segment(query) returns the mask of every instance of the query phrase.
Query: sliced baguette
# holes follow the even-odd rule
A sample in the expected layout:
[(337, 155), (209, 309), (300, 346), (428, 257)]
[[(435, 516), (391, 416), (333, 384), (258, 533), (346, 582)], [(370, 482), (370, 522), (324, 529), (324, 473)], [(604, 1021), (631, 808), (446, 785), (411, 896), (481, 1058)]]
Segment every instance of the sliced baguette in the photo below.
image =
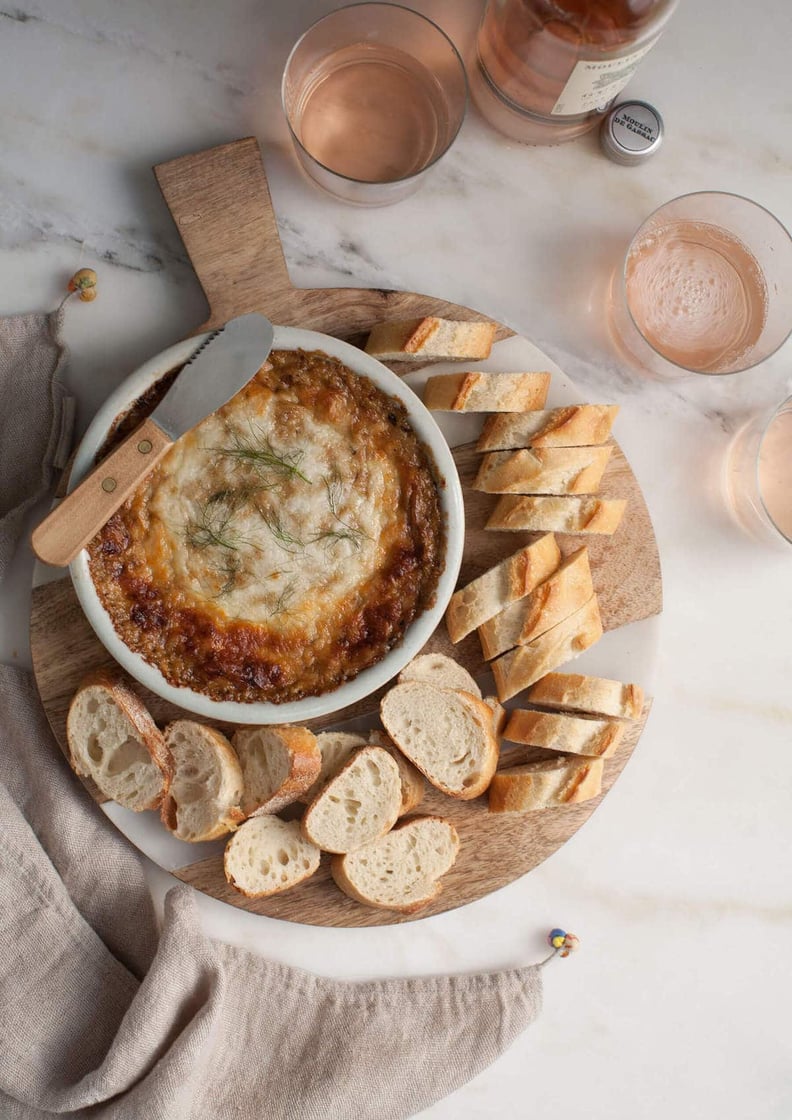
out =
[(215, 729), (187, 720), (177, 720), (165, 728), (165, 740), (173, 758), (174, 772), (169, 792), (162, 804), (162, 819), (164, 824), (179, 839), (189, 842), (213, 840), (235, 829), (244, 818), (240, 805), (243, 792), (243, 776), (240, 763), (229, 741)]
[(440, 653), (431, 653), (417, 656), (401, 672), (398, 677), (398, 684), (411, 680), (423, 681), (444, 688), (466, 691), (481, 699), (481, 690), (467, 670), (452, 658)]
[(496, 773), (489, 788), (488, 803), (489, 811), (493, 813), (533, 811), (583, 802), (600, 795), (604, 763), (601, 759), (583, 759), (571, 757), (559, 757), (500, 770)]
[(429, 410), (476, 412), (511, 412), (542, 408), (545, 402), (550, 382), (550, 374), (545, 372), (505, 373), (465, 372), (436, 375), (428, 379), (424, 393), (424, 403)]
[(629, 720), (638, 719), (642, 713), (644, 704), (644, 692), (640, 686), (607, 679), (575, 674), (549, 673), (533, 684), (526, 695), (533, 704), (552, 709), (566, 709), (601, 716), (608, 716)]
[(314, 735), (306, 728), (284, 725), (241, 729), (234, 734), (232, 742), (242, 766), (244, 784), (241, 809), (245, 817), (267, 813), (277, 813), (295, 800), (310, 788), (319, 776), (322, 758)]
[(546, 748), (568, 754), (606, 758), (614, 753), (622, 740), (625, 723), (610, 719), (604, 720), (528, 710), (515, 710), (510, 713), (503, 737), (509, 741)]
[(366, 746), (354, 754), (311, 803), (302, 818), (301, 827), (304, 838), (325, 851), (336, 853), (350, 852), (370, 842), (390, 830), (398, 817), (402, 800), (401, 781), (398, 767), (391, 754), (377, 746)]
[(593, 533), (611, 535), (616, 531), (622, 519), (627, 502), (623, 499), (600, 499), (593, 497), (565, 497), (539, 496), (531, 497), (507, 495), (499, 500), (485, 527), (492, 531), (549, 531), (567, 533)]
[(502, 738), (507, 719), (508, 714), (496, 697), (490, 696), (483, 699), (484, 704), (492, 711), (492, 729), (498, 744)]
[(521, 413), (495, 415), (487, 418), (476, 449), (483, 452), (530, 447), (558, 447), (602, 445), (609, 438), (619, 407), (614, 405), (577, 405), (547, 410), (538, 410)]
[(455, 643), (513, 602), (530, 593), (556, 570), (561, 561), (561, 554), (553, 533), (547, 533), (536, 541), (524, 547), (456, 592), (451, 598), (446, 614), (446, 622), (450, 638)]
[(612, 445), (601, 447), (570, 447), (528, 448), (515, 451), (497, 451), (485, 455), (473, 485), (473, 489), (489, 493), (545, 494), (555, 495), (595, 493), (598, 489), (612, 452)]
[(172, 778), (172, 761), (163, 736), (138, 696), (128, 688), (117, 674), (102, 670), (90, 674), (83, 680), (69, 707), (66, 728), (70, 764), (78, 775), (91, 778), (103, 795), (136, 812), (158, 808), (167, 792)]
[(468, 322), (447, 320), (435, 317), (395, 321), (378, 324), (371, 331), (366, 346), (366, 352), (382, 361), (461, 360), (477, 360), (489, 357), (497, 326), (490, 322)]
[(370, 906), (407, 913), (413, 913), (433, 901), (442, 890), (440, 878), (454, 865), (459, 849), (459, 838), (454, 826), (443, 818), (424, 816), (407, 819), (384, 836), (350, 854), (334, 856), (331, 861), (331, 873), (338, 887), (351, 898)]
[(276, 816), (266, 815), (251, 818), (244, 822), (226, 845), (224, 860), (225, 877), (232, 887), (249, 898), (263, 898), (291, 888), (314, 874), (319, 867), (321, 854), (318, 848), (302, 837), (298, 820), (285, 822)]
[(487, 787), (497, 764), (498, 748), (492, 725), (492, 712), (482, 701), (468, 693), (443, 689), (421, 681), (408, 681), (389, 690), (381, 701), (381, 719), (388, 733), (397, 746), (434, 786), (451, 796), (464, 800), (479, 796)]
[(525, 645), (563, 620), (587, 603), (594, 593), (587, 549), (582, 547), (565, 559), (557, 571), (525, 598), (514, 603), (485, 623), (478, 630), (485, 659), (489, 660), (518, 645)]
[(577, 656), (598, 641), (603, 634), (596, 596), (592, 596), (590, 600), (566, 619), (531, 642), (506, 653), (491, 663), (499, 699), (503, 702), (529, 686), (545, 674)]
[(325, 786), (327, 782), (339, 772), (355, 751), (367, 745), (367, 739), (362, 735), (338, 731), (319, 732), (316, 738), (316, 744), (320, 754), (320, 772), (313, 784), (303, 793), (298, 796), (297, 800), (307, 804), (311, 802)]
[(399, 810), (399, 818), (415, 809), (422, 802), (425, 792), (425, 783), (422, 774), (407, 759), (384, 731), (372, 730), (369, 737), (369, 744), (386, 750), (396, 762), (399, 772), (401, 787), (401, 804)]

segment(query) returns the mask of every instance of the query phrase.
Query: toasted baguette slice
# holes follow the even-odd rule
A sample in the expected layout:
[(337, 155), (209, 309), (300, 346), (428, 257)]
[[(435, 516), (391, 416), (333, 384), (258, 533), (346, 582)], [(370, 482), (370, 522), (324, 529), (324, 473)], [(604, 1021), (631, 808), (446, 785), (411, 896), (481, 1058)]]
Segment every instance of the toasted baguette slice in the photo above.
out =
[(340, 771), (355, 751), (367, 745), (367, 739), (362, 735), (338, 731), (319, 732), (316, 738), (316, 744), (320, 752), (321, 766), (318, 778), (314, 782), (306, 791), (298, 796), (298, 801), (308, 804), (318, 795), (330, 779)]
[(619, 681), (576, 674), (549, 673), (532, 685), (526, 696), (534, 704), (547, 708), (564, 709), (601, 716), (608, 716), (630, 720), (638, 719), (643, 711), (644, 701), (644, 690), (636, 684), (625, 684)]
[(489, 788), (488, 808), (490, 812), (527, 812), (583, 802), (600, 795), (604, 763), (602, 759), (583, 759), (571, 757), (560, 757), (503, 769), (496, 773)]
[(574, 447), (528, 448), (515, 451), (497, 451), (485, 455), (473, 485), (473, 489), (489, 493), (547, 494), (553, 495), (594, 493), (598, 490), (613, 448), (609, 445), (602, 447)]
[(525, 598), (514, 603), (482, 625), (478, 631), (485, 659), (489, 660), (518, 645), (525, 645), (563, 620), (587, 603), (594, 593), (587, 549), (583, 547), (570, 555), (552, 575)]
[(606, 758), (614, 753), (622, 740), (625, 724), (615, 720), (603, 720), (529, 710), (515, 710), (510, 713), (504, 736), (508, 741), (546, 748), (568, 754)]
[(275, 816), (265, 815), (251, 818), (244, 822), (226, 846), (224, 857), (225, 877), (232, 887), (249, 898), (263, 898), (291, 888), (314, 874), (319, 867), (321, 854), (318, 848), (302, 837), (299, 821), (284, 821)]
[(162, 804), (162, 819), (164, 824), (179, 839), (190, 842), (213, 840), (235, 829), (244, 818), (240, 805), (243, 792), (243, 776), (240, 763), (229, 741), (215, 729), (187, 720), (179, 720), (168, 725), (165, 730), (166, 743), (173, 757), (174, 773), (169, 792)]
[(481, 690), (467, 670), (452, 658), (440, 653), (431, 653), (417, 656), (401, 672), (398, 677), (398, 684), (411, 680), (423, 681), (444, 688), (466, 691), (481, 699)]
[(475, 579), (464, 588), (455, 592), (450, 601), (446, 614), (446, 622), (450, 638), (455, 643), (513, 602), (530, 593), (556, 570), (561, 561), (561, 554), (553, 534), (549, 533), (526, 546)]
[(498, 744), (502, 738), (507, 719), (508, 714), (495, 696), (484, 697), (483, 701), (492, 713), (492, 729)]
[(468, 693), (443, 689), (421, 681), (408, 681), (389, 690), (381, 701), (381, 719), (388, 733), (398, 747), (432, 784), (449, 795), (464, 800), (479, 796), (487, 787), (497, 764), (498, 746), (492, 727), (492, 712), (482, 701)]
[(429, 410), (475, 412), (509, 412), (543, 408), (550, 382), (550, 374), (545, 372), (507, 373), (465, 372), (436, 375), (428, 379), (424, 393), (424, 403)]
[(499, 500), (485, 527), (489, 531), (549, 531), (567, 533), (592, 533), (612, 535), (620, 525), (627, 502), (623, 499), (600, 499), (593, 497), (530, 497), (507, 495)]
[(314, 735), (307, 728), (286, 725), (240, 729), (233, 735), (232, 742), (241, 763), (244, 784), (241, 809), (245, 817), (267, 813), (277, 813), (309, 789), (319, 776), (322, 758)]
[(484, 452), (531, 447), (558, 447), (602, 445), (609, 438), (619, 407), (614, 405), (577, 405), (567, 407), (520, 413), (495, 415), (487, 419), (477, 445), (477, 450)]
[(454, 864), (459, 848), (459, 838), (454, 826), (443, 818), (424, 816), (407, 819), (383, 837), (350, 854), (334, 856), (331, 861), (331, 874), (340, 889), (355, 900), (374, 907), (408, 913), (413, 913), (434, 900), (442, 889), (440, 879)]
[(503, 702), (530, 685), (548, 672), (577, 656), (598, 641), (603, 634), (596, 596), (592, 596), (590, 600), (566, 619), (531, 642), (506, 653), (491, 663), (499, 699)]
[(488, 322), (468, 322), (447, 320), (435, 317), (387, 322), (377, 325), (371, 331), (366, 346), (367, 353), (383, 361), (462, 360), (474, 360), (488, 358), (497, 328), (496, 324)]
[(104, 796), (136, 812), (158, 808), (168, 789), (172, 775), (172, 762), (162, 734), (138, 696), (127, 687), (118, 675), (107, 671), (97, 671), (84, 679), (70, 705), (66, 727), (70, 764), (77, 774), (91, 778)]
[(345, 853), (356, 849), (389, 831), (397, 819), (402, 802), (401, 781), (398, 767), (392, 756), (380, 747), (366, 746), (354, 754), (311, 803), (302, 818), (301, 827), (303, 837), (327, 852)]
[(425, 783), (422, 774), (407, 759), (384, 731), (372, 730), (369, 737), (369, 744), (387, 751), (394, 759), (399, 770), (401, 789), (401, 804), (399, 810), (399, 818), (415, 809), (422, 802), (425, 792)]

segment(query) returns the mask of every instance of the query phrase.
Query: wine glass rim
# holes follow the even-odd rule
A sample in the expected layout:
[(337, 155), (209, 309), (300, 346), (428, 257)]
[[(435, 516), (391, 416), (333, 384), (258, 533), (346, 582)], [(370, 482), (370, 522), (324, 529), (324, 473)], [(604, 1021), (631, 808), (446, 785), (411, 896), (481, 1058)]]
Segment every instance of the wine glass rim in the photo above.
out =
[(644, 334), (632, 313), (626, 294), (627, 264), (633, 247), (642, 231), (659, 213), (672, 204), (693, 198), (704, 196), (728, 198), (736, 199), (764, 212), (779, 228), (792, 245), (792, 234), (780, 219), (766, 207), (752, 199), (735, 192), (706, 190), (701, 190), (680, 195), (666, 201), (655, 208), (643, 221), (632, 236), (624, 258), (622, 273), (623, 298), (630, 320), (643, 340), (660, 359), (688, 374), (719, 377), (736, 375), (757, 367), (772, 357), (792, 336), (792, 323), (787, 331), (774, 348), (758, 360), (739, 368), (718, 373), (691, 369), (669, 357), (657, 348)]
[[(377, 0), (359, 0), (327, 13), (316, 20), (301, 34), (294, 44), (285, 63), (281, 84), (281, 105), (293, 142), (313, 163), (338, 179), (347, 183), (371, 187), (393, 186), (410, 181), (430, 170), (453, 146), (464, 122), (469, 104), (469, 84), (465, 67), (459, 51), (450, 36), (431, 18), (405, 5)], [(387, 180), (375, 180), (359, 179), (340, 172), (321, 162), (302, 142), (294, 129), (286, 103), (286, 81), (293, 56), (305, 39), (317, 26), (341, 13), (359, 7), (398, 9), (428, 24), (446, 40), (458, 64), (463, 86), (464, 96), (458, 123), (447, 143), (432, 159), (418, 170), (407, 175)]]
[(756, 489), (763, 510), (770, 523), (782, 539), (792, 545), (792, 537), (781, 529), (768, 507), (763, 494), (759, 476), (759, 468), (761, 455), (765, 440), (772, 425), (785, 408), (792, 408), (792, 394), (774, 408), (763, 426), (760, 437), (754, 465)]

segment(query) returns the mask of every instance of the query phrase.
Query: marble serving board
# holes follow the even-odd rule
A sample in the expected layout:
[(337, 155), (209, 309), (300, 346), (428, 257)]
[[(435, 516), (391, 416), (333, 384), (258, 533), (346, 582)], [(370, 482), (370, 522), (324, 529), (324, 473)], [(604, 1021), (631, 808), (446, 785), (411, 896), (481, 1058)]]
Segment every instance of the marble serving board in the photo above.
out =
[[(361, 341), (373, 324), (384, 320), (432, 314), (470, 320), (486, 318), (471, 310), (430, 296), (379, 289), (296, 289), (289, 281), (257, 142), (248, 138), (159, 165), (154, 171), (207, 297), (212, 314), (200, 330), (211, 329), (246, 311), (261, 311), (276, 323), (315, 329), (352, 341)], [(602, 795), (584, 804), (519, 816), (488, 815), (485, 799), (460, 803), (429, 788), (421, 811), (440, 813), (453, 820), (461, 835), (461, 853), (438, 898), (418, 915), (405, 916), (366, 908), (345, 897), (333, 885), (325, 862), (315, 877), (285, 894), (262, 900), (247, 899), (227, 886), (222, 869), (222, 845), (186, 845), (169, 836), (153, 813), (132, 814), (113, 804), (103, 806), (109, 817), (145, 853), (177, 877), (212, 896), (256, 913), (317, 925), (364, 926), (411, 920), (469, 903), (523, 875), (560, 847), (589, 818), (628, 761), (648, 716), (648, 705), (639, 721), (630, 728), (618, 753), (606, 763)], [(620, 448), (616, 444), (602, 485), (602, 496), (628, 498), (627, 516), (615, 536), (587, 538), (606, 637), (575, 664), (583, 670), (648, 683), (656, 642), (652, 621), (663, 607), (658, 549), (642, 493)], [(82, 614), (68, 577), (42, 583), (34, 591), (31, 627), (32, 659), (44, 707), (59, 744), (65, 749), (65, 716), (71, 696), (85, 671), (112, 662)], [(471, 417), (445, 417), (442, 424), (457, 461), (466, 501), (466, 542), (459, 583), (464, 584), (530, 539), (528, 534), (485, 533), (483, 525), (495, 499), (469, 489), (478, 461), (473, 445), (481, 421)], [(496, 371), (543, 368), (554, 374), (549, 405), (572, 403), (581, 399), (561, 370), (527, 340), (501, 325), (490, 360), (476, 367)], [(453, 648), (442, 625), (425, 648), (453, 654), (491, 692), (491, 681), (474, 635)], [(310, 724), (315, 727), (373, 725), (380, 695), (375, 694), (351, 708)], [(185, 714), (133, 683), (160, 722)], [(430, 371), (393, 365), (417, 389)], [(579, 545), (581, 538), (558, 536), (564, 553)], [(459, 367), (437, 364), (430, 372)]]

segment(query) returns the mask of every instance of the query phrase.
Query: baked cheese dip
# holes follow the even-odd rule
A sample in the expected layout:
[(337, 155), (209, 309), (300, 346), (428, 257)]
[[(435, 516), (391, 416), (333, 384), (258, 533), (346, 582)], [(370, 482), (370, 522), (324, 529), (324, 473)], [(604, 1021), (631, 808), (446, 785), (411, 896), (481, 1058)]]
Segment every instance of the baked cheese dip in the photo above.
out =
[(327, 692), (383, 658), (419, 613), (431, 604), (444, 563), (445, 533), (434, 465), (410, 425), (405, 406), (322, 351), (273, 351), (267, 364), (235, 398), (179, 440), (89, 546), (91, 575), (101, 600), (123, 642), (155, 666), (172, 685), (187, 687), (217, 700), (286, 702)]

